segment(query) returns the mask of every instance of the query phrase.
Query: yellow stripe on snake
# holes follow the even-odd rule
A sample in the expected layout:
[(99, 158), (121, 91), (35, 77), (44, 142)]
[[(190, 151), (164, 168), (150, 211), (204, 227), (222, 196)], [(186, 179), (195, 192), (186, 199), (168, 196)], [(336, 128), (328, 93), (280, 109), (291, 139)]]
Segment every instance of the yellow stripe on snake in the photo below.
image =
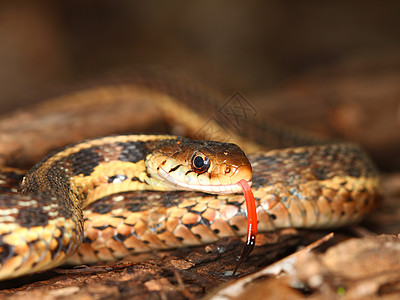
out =
[[(170, 135), (118, 135), (88, 140), (68, 147), (43, 159), (26, 174), (17, 192), (15, 187), (24, 174), (12, 168), (0, 168), (0, 279), (6, 279), (52, 268), (68, 261), (72, 263), (88, 263), (120, 259), (128, 254), (212, 243), (223, 237), (246, 234), (246, 213), (243, 195), (237, 194), (241, 189), (236, 182), (243, 178), (252, 182), (252, 190), (256, 200), (259, 231), (270, 231), (280, 228), (324, 228), (341, 226), (359, 221), (375, 207), (380, 194), (379, 182), (375, 168), (363, 151), (356, 145), (340, 143), (258, 151), (246, 157), (237, 145), (223, 143), (191, 140)], [(201, 126), (200, 109), (190, 108), (189, 102), (177, 103), (178, 98), (162, 90), (158, 97), (164, 97), (160, 103), (166, 107), (166, 112), (176, 116), (179, 105), (189, 116), (187, 126)], [(264, 142), (262, 134), (258, 133), (253, 143), (244, 142), (249, 137), (237, 136), (230, 138), (245, 149), (263, 149), (256, 144)], [(131, 191), (128, 197), (121, 193)]]

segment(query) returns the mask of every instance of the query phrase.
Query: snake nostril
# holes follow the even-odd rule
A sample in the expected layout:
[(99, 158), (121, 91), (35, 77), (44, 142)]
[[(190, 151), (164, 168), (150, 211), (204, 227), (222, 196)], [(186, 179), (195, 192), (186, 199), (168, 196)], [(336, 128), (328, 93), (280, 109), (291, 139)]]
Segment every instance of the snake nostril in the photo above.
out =
[(225, 174), (227, 174), (231, 172), (231, 170), (230, 166), (225, 166)]

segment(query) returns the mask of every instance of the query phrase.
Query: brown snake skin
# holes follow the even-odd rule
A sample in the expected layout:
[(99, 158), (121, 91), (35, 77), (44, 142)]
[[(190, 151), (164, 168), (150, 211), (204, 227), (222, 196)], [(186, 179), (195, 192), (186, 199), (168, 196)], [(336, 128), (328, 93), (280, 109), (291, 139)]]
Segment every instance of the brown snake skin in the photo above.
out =
[[(24, 173), (15, 169), (3, 168), (0, 175), (0, 279), (6, 279), (54, 267), (64, 262), (68, 257), (70, 263), (91, 263), (103, 260), (115, 260), (132, 253), (211, 243), (223, 237), (235, 235), (245, 235), (247, 226), (243, 195), (213, 195), (189, 191), (173, 192), (133, 191), (128, 194), (121, 193), (133, 188), (113, 188), (83, 210), (84, 223), (78, 218), (83, 208), (78, 201), (56, 203), (53, 194), (45, 191), (38, 194), (15, 196), (16, 188)], [(259, 231), (269, 231), (284, 227), (315, 228), (336, 227), (359, 221), (375, 207), (380, 195), (380, 189), (377, 171), (367, 156), (357, 145), (340, 143), (260, 151), (274, 127), (267, 127), (246, 123), (241, 128), (250, 134), (244, 136), (239, 133), (230, 136), (230, 141), (237, 143), (248, 152), (257, 151), (248, 156), (253, 168), (253, 182), (252, 189), (257, 203), (258, 223)], [(132, 93), (143, 94), (145, 99), (154, 98), (158, 105), (175, 122), (188, 128), (188, 133), (196, 131), (200, 125), (211, 120), (213, 127), (221, 127), (220, 123), (203, 114), (199, 104), (210, 103), (207, 109), (218, 111), (216, 102), (205, 99), (211, 97), (208, 92), (201, 93), (195, 88), (185, 92), (176, 88), (170, 90), (162, 86), (156, 91), (154, 81), (145, 81), (123, 86), (113, 94)], [(111, 151), (109, 142), (106, 152), (100, 143), (95, 152), (91, 146), (71, 160), (71, 168), (87, 169), (90, 164), (92, 169), (102, 161)], [(102, 89), (113, 90), (114, 86), (104, 86), (97, 89), (91, 89), (67, 96), (75, 100), (81, 95), (92, 95)], [(66, 188), (60, 192), (68, 199), (76, 199), (90, 195), (75, 195), (73, 189)], [(117, 185), (123, 181), (116, 170), (114, 176), (108, 172), (108, 183)], [(56, 110), (62, 111), (65, 99), (51, 99), (57, 109), (49, 109), (52, 113)], [(119, 147), (113, 157), (117, 157), (127, 145), (125, 139), (115, 140)], [(59, 183), (66, 180), (61, 174), (45, 174)], [(81, 230), (84, 230), (83, 244), (78, 248)], [(0, 151), (0, 157), (6, 162), (11, 160)], [(23, 228), (24, 235), (12, 233)], [(5, 138), (0, 135), (0, 145), (4, 145)], [(306, 140), (306, 144), (314, 144), (313, 140)], [(39, 110), (42, 103), (32, 109)], [(77, 106), (82, 105), (82, 101), (77, 101)], [(94, 160), (89, 157), (97, 153)], [(92, 171), (85, 176), (92, 177)], [(83, 163), (85, 156), (88, 162)]]

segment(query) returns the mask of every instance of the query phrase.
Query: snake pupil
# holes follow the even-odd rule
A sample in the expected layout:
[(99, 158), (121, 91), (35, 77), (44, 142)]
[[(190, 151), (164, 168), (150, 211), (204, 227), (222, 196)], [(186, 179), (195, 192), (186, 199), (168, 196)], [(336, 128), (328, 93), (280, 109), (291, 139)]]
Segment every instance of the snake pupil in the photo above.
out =
[(197, 168), (202, 168), (204, 164), (204, 161), (202, 157), (198, 156), (194, 159), (194, 166)]

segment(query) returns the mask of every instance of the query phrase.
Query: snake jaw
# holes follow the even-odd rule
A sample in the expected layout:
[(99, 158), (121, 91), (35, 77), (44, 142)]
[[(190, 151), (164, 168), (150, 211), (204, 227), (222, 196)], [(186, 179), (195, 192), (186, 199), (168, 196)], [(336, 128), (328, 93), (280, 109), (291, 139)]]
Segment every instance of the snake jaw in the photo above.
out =
[[(223, 184), (197, 184), (188, 182), (184, 182), (180, 181), (175, 178), (167, 171), (163, 167), (155, 168), (150, 165), (147, 166), (152, 175), (152, 179), (154, 179), (151, 184), (154, 186), (158, 185), (163, 188), (169, 190), (193, 190), (207, 193), (218, 194), (225, 194), (242, 193), (242, 187), (239, 183)], [(251, 186), (252, 182), (251, 180), (246, 180), (249, 186)]]

